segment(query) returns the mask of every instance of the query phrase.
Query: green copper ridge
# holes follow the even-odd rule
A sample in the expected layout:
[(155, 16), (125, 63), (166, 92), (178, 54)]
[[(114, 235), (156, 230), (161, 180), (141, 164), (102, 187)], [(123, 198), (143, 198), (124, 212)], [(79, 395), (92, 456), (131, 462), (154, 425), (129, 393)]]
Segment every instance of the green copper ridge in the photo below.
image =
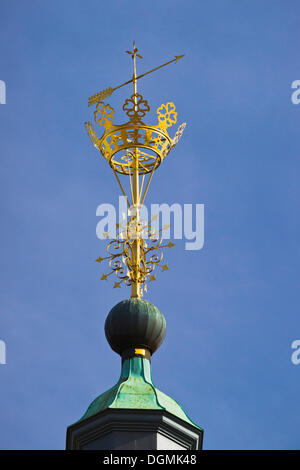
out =
[(123, 363), (120, 377), (116, 385), (96, 398), (90, 405), (84, 415), (78, 422), (82, 421), (96, 414), (104, 411), (108, 409), (127, 409), (150, 410), (164, 410), (193, 426), (202, 429), (189, 419), (189, 418), (177, 402), (173, 399), (156, 388), (152, 382), (151, 371), (151, 365), (148, 359), (140, 357), (133, 357), (125, 360)]

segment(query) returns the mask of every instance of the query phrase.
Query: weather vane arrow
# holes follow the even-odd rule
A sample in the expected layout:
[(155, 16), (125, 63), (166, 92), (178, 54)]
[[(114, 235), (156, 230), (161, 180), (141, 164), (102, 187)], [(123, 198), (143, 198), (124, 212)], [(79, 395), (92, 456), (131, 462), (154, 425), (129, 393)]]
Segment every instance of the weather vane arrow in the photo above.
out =
[[(135, 80), (137, 80), (153, 72), (174, 62), (176, 63), (186, 54), (175, 56), (175, 58), (149, 71), (136, 77), (135, 79), (133, 78), (118, 86), (114, 88), (110, 87), (109, 87), (90, 97), (89, 100), (88, 106), (98, 103), (104, 99), (112, 95), (113, 92), (122, 87), (133, 82)], [(132, 54), (131, 52), (127, 51), (126, 50), (127, 53)], [(142, 57), (137, 54), (141, 59)]]

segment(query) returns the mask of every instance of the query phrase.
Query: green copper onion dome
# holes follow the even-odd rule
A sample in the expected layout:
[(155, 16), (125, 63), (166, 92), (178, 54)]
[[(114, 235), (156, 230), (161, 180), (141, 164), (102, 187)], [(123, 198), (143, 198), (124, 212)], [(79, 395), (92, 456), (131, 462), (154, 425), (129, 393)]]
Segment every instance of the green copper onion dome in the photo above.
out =
[(127, 352), (136, 348), (141, 348), (147, 350), (152, 355), (158, 348), (161, 344), (166, 334), (166, 322), (164, 317), (157, 307), (148, 301), (135, 298), (131, 298), (122, 301), (112, 308), (107, 317), (105, 324), (105, 332), (107, 340), (113, 350), (123, 357)]

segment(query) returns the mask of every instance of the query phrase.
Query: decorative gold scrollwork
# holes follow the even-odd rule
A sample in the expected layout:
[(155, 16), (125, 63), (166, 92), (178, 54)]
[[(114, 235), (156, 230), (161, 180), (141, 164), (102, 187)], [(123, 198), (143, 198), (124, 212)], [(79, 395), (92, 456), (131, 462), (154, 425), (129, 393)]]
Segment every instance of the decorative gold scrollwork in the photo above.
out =
[[(111, 240), (107, 247), (108, 256), (104, 258), (100, 257), (95, 260), (100, 263), (105, 260), (108, 260), (109, 272), (100, 278), (107, 281), (107, 277), (114, 273), (120, 281), (115, 283), (114, 287), (119, 287), (122, 282), (128, 286), (132, 285), (132, 283), (140, 283), (144, 291), (148, 290), (145, 283), (155, 280), (155, 276), (151, 275), (157, 265), (161, 267), (162, 271), (169, 269), (167, 264), (163, 265), (160, 264), (163, 258), (163, 253), (162, 249), (165, 247), (171, 248), (174, 244), (170, 242), (165, 245), (162, 244), (163, 240), (162, 232), (165, 228), (155, 231), (150, 224), (140, 220), (138, 222), (134, 217), (128, 222), (120, 225), (118, 224), (119, 229), (115, 238)], [(139, 239), (140, 255), (137, 265), (133, 254), (134, 246), (134, 241)]]
[(95, 122), (102, 126), (107, 130), (111, 129), (113, 125), (113, 119), (115, 110), (108, 104), (106, 106), (104, 102), (101, 102), (97, 104), (95, 112), (94, 111), (94, 116)]
[(186, 126), (186, 123), (182, 123), (178, 128), (174, 137), (172, 140), (172, 147), (175, 147), (180, 139), (184, 130)]
[(147, 100), (143, 99), (143, 96), (137, 93), (134, 93), (130, 98), (126, 100), (123, 106), (123, 110), (125, 111), (131, 122), (136, 122), (141, 121), (141, 117), (142, 119), (146, 114), (146, 113), (150, 111), (150, 107)]
[(163, 104), (157, 109), (158, 120), (160, 129), (164, 130), (171, 126), (177, 122), (177, 112), (174, 110), (176, 109), (174, 103), (170, 102)]
[(90, 138), (93, 144), (96, 145), (98, 141), (98, 138), (93, 126), (90, 122), (85, 122), (85, 127)]

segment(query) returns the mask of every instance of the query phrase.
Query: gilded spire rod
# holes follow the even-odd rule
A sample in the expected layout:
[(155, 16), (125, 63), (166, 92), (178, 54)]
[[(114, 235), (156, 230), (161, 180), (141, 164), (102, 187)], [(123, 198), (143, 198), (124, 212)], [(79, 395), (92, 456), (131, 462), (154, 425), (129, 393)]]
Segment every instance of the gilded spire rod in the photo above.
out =
[[(139, 160), (136, 145), (132, 150), (134, 155), (133, 164), (132, 184), (133, 194), (133, 205), (135, 209), (135, 213), (133, 217), (135, 225), (138, 229), (140, 222), (139, 206), (138, 208), (140, 195), (139, 186)], [(140, 281), (139, 277), (140, 255), (140, 240), (137, 236), (133, 243), (132, 252), (134, 263), (134, 267), (135, 274), (134, 279), (131, 286), (131, 298), (140, 298)], [(129, 51), (126, 52), (132, 55), (133, 63), (133, 92), (135, 113), (138, 109), (137, 104), (137, 90), (136, 67), (136, 56), (143, 58), (137, 54), (138, 50), (136, 47), (134, 41), (133, 46), (133, 54)]]

